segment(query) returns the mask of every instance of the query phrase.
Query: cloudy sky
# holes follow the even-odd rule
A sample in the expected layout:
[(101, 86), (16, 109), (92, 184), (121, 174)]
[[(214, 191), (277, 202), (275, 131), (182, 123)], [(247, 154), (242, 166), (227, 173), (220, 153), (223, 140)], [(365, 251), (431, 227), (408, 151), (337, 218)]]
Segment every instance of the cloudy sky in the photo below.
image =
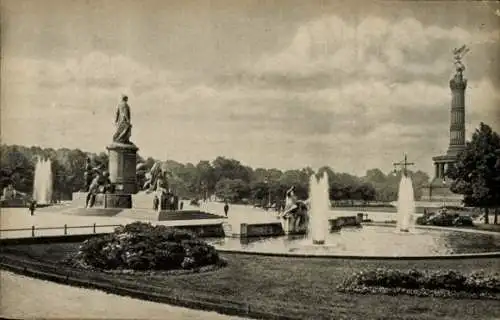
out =
[(472, 50), (464, 60), (469, 81), (466, 102), (468, 136), (482, 120), (500, 132), (500, 4), (492, 2), (368, 2), (207, 0), (191, 1), (127, 1), (123, 0), (53, 1), (2, 0), (1, 123), (2, 142), (58, 148), (62, 146), (96, 152), (104, 151), (113, 134), (113, 115), (121, 94), (128, 94), (132, 112), (133, 129), (132, 140), (139, 146), (141, 155), (187, 162), (213, 159), (219, 155), (235, 158), (251, 166), (275, 167), (284, 169), (328, 165), (339, 171), (362, 174), (369, 168), (378, 167), (387, 172), (405, 151), (421, 170), (432, 172), (432, 157), (446, 151), (449, 139), (450, 78), (454, 70), (451, 50), (466, 43)]

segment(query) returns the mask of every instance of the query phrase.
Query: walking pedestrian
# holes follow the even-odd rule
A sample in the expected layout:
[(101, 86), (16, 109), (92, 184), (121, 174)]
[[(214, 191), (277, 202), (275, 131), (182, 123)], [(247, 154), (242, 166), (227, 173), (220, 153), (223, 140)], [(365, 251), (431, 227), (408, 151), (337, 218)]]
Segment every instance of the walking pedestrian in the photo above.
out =
[(29, 205), (29, 209), (31, 216), (33, 216), (36, 209), (36, 202), (35, 200), (31, 200)]
[(228, 216), (229, 206), (227, 201), (226, 200), (224, 207), (224, 212), (226, 217)]

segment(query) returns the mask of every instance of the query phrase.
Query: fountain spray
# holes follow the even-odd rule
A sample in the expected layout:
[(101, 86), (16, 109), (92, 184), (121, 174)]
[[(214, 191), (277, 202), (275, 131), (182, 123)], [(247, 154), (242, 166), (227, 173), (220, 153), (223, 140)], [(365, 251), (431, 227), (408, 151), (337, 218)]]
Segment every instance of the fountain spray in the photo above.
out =
[(397, 212), (397, 229), (401, 232), (410, 232), (410, 226), (412, 225), (415, 208), (414, 192), (411, 178), (409, 176), (407, 169), (408, 165), (413, 165), (413, 163), (407, 162), (407, 155), (405, 154), (403, 162), (398, 163), (394, 163), (395, 166), (402, 166), (402, 173), (398, 191)]
[(33, 191), (33, 199), (39, 204), (48, 204), (52, 201), (53, 185), (52, 170), (51, 163), (50, 159), (43, 159), (39, 157), (35, 166), (34, 184)]
[(310, 203), (309, 206), (309, 237), (314, 245), (321, 245), (325, 243), (325, 239), (328, 232), (328, 222), (329, 200), (329, 189), (328, 176), (326, 172), (318, 180), (314, 174), (310, 177), (309, 192)]

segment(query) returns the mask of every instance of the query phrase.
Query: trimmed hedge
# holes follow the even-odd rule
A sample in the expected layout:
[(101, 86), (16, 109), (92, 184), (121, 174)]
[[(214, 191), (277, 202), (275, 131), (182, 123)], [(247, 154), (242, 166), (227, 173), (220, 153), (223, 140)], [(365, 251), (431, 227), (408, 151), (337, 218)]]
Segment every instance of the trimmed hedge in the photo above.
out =
[(479, 298), (500, 299), (500, 276), (498, 273), (491, 275), (487, 275), (481, 272), (468, 275), (464, 275), (455, 271), (419, 271), (414, 269), (405, 271), (379, 268), (379, 269), (368, 271), (361, 271), (348, 278), (340, 285), (336, 288), (341, 292), (347, 293), (376, 294), (387, 294), (391, 295), (402, 294), (406, 294), (416, 296), (429, 296), (445, 298)]
[(223, 265), (222, 261), (214, 247), (199, 239), (190, 232), (160, 225), (154, 226), (149, 223), (135, 222), (115, 229), (114, 233), (88, 239), (81, 244), (77, 253), (64, 260), (63, 263), (76, 267), (87, 269), (116, 270), (134, 270), (138, 271), (157, 270), (195, 269), (212, 265)]

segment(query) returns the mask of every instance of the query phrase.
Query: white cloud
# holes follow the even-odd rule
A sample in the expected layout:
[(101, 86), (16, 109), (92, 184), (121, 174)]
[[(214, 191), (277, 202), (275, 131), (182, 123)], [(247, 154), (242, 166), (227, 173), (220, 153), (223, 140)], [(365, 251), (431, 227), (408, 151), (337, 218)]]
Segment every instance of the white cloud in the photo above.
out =
[(477, 83), (469, 83), (466, 93), (466, 122), (467, 138), (471, 136), (475, 129), (479, 127), (479, 123), (483, 122), (491, 126), (496, 132), (500, 132), (500, 94), (497, 87), (495, 89), (490, 81), (483, 80)]
[[(307, 78), (321, 72), (337, 77), (336, 83), (315, 88), (314, 83), (306, 91), (283, 87), (259, 87), (238, 83), (226, 88), (208, 83), (183, 83), (181, 78), (164, 70), (154, 70), (124, 55), (110, 56), (95, 51), (81, 58), (64, 61), (51, 61), (6, 57), (2, 62), (2, 136), (5, 142), (75, 147), (90, 150), (102, 150), (111, 137), (114, 107), (121, 93), (129, 93), (134, 126), (133, 139), (139, 146), (142, 154), (193, 162), (222, 155), (235, 157), (253, 165), (295, 167), (310, 164), (315, 165), (330, 164), (339, 170), (361, 172), (376, 165), (386, 169), (394, 159), (406, 151), (420, 162), (421, 168), (432, 170), (431, 156), (447, 149), (450, 94), (447, 74), (440, 83), (426, 81), (425, 75), (440, 76), (451, 68), (451, 56), (427, 52), (436, 41), (462, 44), (492, 41), (496, 34), (471, 33), (459, 28), (448, 30), (432, 26), (428, 27), (413, 19), (406, 19), (395, 23), (379, 18), (368, 18), (353, 26), (337, 17), (326, 17), (299, 27), (290, 45), (279, 53), (263, 57), (251, 70), (256, 74), (277, 73), (288, 79), (297, 74)], [(467, 120), (469, 133), (482, 120), (491, 121), (500, 96), (489, 80), (469, 82), (467, 109)], [(390, 77), (401, 70), (414, 76), (404, 82), (394, 82)]]
[[(370, 74), (379, 75), (389, 67), (403, 70), (418, 74), (440, 74), (451, 67), (451, 48), (465, 44), (472, 47), (486, 43), (493, 43), (500, 38), (500, 31), (492, 32), (485, 32), (479, 31), (472, 33), (458, 27), (448, 30), (435, 26), (424, 26), (416, 19), (408, 18), (392, 23), (381, 18), (371, 17), (364, 19), (357, 25), (350, 24), (336, 16), (328, 16), (310, 22), (298, 29), (296, 34), (289, 46), (277, 54), (264, 56), (254, 66), (255, 72), (310, 73), (322, 70), (341, 70), (347, 73), (357, 72), (361, 70)], [(441, 47), (441, 54), (437, 56), (433, 53), (427, 52), (430, 47), (437, 44)], [(426, 60), (417, 59), (417, 55), (424, 56)]]

